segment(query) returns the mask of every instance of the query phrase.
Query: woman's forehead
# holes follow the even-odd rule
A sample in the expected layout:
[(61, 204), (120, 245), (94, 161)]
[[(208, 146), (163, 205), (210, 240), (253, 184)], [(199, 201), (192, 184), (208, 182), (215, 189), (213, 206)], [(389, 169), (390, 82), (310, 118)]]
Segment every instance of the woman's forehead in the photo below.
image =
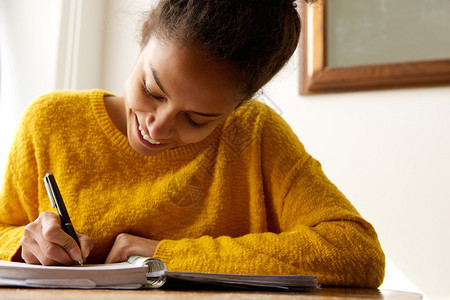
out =
[(227, 109), (230, 105), (234, 107), (239, 100), (239, 90), (236, 84), (234, 71), (227, 63), (210, 60), (199, 45), (189, 45), (183, 46), (175, 42), (165, 41), (155, 38), (151, 38), (141, 54), (143, 56), (140, 61), (146, 77), (150, 78), (167, 96), (181, 98), (188, 100), (194, 99), (198, 102), (206, 106), (211, 102), (221, 102)]

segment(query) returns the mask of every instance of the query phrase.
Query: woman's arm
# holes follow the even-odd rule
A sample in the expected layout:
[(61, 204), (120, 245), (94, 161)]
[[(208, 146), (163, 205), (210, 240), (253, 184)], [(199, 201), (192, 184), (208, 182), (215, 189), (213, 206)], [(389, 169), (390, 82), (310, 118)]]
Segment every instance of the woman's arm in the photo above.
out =
[(318, 275), (320, 285), (328, 285), (376, 288), (382, 283), (384, 275), (384, 255), (373, 227), (363, 219), (337, 188), (328, 181), (315, 160), (311, 158), (292, 169), (292, 174), (285, 175), (292, 181), (283, 199), (274, 199), (273, 204), (268, 206), (267, 215), (273, 219), (274, 227), (279, 227), (274, 232), (252, 233), (239, 237), (222, 236), (218, 237), (204, 236), (196, 239), (164, 240), (159, 242), (129, 235), (119, 235), (108, 257), (109, 262), (122, 260), (132, 254), (143, 255), (152, 255), (163, 260), (171, 271), (183, 271), (252, 274), (305, 274)]
[(170, 270), (257, 274), (310, 274), (319, 276), (319, 284), (329, 285), (377, 288), (383, 282), (385, 262), (383, 253), (374, 228), (360, 216), (356, 210), (338, 189), (327, 179), (314, 159), (310, 158), (293, 172), (291, 185), (282, 200), (274, 199), (273, 209), (268, 209), (267, 215), (273, 218), (274, 227), (280, 227), (273, 232), (255, 233), (235, 238), (225, 236), (216, 238), (205, 236), (198, 239), (170, 240), (161, 240), (154, 255), (166, 262)]

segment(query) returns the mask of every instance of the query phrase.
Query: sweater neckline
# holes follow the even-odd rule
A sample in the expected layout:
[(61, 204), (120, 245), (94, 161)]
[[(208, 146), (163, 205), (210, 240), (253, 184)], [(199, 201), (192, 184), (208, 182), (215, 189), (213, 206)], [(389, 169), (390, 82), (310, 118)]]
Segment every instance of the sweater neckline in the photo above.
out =
[(194, 157), (197, 153), (212, 141), (216, 137), (220, 134), (220, 129), (223, 125), (223, 122), (205, 139), (197, 143), (185, 145), (172, 149), (164, 151), (156, 155), (147, 156), (139, 153), (133, 149), (129, 143), (128, 139), (115, 125), (109, 116), (104, 103), (104, 97), (109, 96), (115, 96), (114, 94), (98, 89), (94, 89), (89, 92), (89, 98), (92, 111), (100, 127), (106, 136), (106, 138), (110, 140), (114, 147), (126, 156), (135, 158), (140, 160), (151, 161), (161, 161), (179, 159), (186, 159)]

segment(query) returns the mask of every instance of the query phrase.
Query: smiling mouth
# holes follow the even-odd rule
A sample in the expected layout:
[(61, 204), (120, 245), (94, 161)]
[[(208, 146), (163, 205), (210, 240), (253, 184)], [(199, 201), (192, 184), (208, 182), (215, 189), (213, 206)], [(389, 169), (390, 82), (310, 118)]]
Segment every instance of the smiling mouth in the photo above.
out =
[(157, 145), (163, 144), (162, 143), (155, 140), (151, 139), (149, 135), (146, 134), (141, 125), (139, 125), (139, 129), (143, 139), (147, 141), (152, 144)]

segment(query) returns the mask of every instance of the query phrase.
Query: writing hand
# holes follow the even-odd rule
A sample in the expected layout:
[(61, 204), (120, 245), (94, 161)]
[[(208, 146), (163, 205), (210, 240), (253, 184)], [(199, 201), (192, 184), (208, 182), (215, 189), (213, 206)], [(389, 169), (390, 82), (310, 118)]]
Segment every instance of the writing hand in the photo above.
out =
[(130, 234), (122, 233), (117, 236), (113, 245), (106, 259), (105, 263), (110, 263), (127, 261), (126, 260), (129, 256), (134, 255), (149, 257), (153, 256), (156, 250), (159, 241), (154, 240), (132, 235)]
[(77, 236), (81, 246), (81, 250), (74, 239), (64, 232), (61, 226), (61, 221), (59, 216), (51, 212), (42, 212), (34, 222), (28, 224), (25, 228), (23, 236), (20, 242), (22, 248), (21, 253), (22, 258), (26, 263), (48, 265), (71, 265), (76, 264), (79, 259), (86, 259), (90, 253), (94, 246), (93, 240), (87, 236), (77, 232)]

